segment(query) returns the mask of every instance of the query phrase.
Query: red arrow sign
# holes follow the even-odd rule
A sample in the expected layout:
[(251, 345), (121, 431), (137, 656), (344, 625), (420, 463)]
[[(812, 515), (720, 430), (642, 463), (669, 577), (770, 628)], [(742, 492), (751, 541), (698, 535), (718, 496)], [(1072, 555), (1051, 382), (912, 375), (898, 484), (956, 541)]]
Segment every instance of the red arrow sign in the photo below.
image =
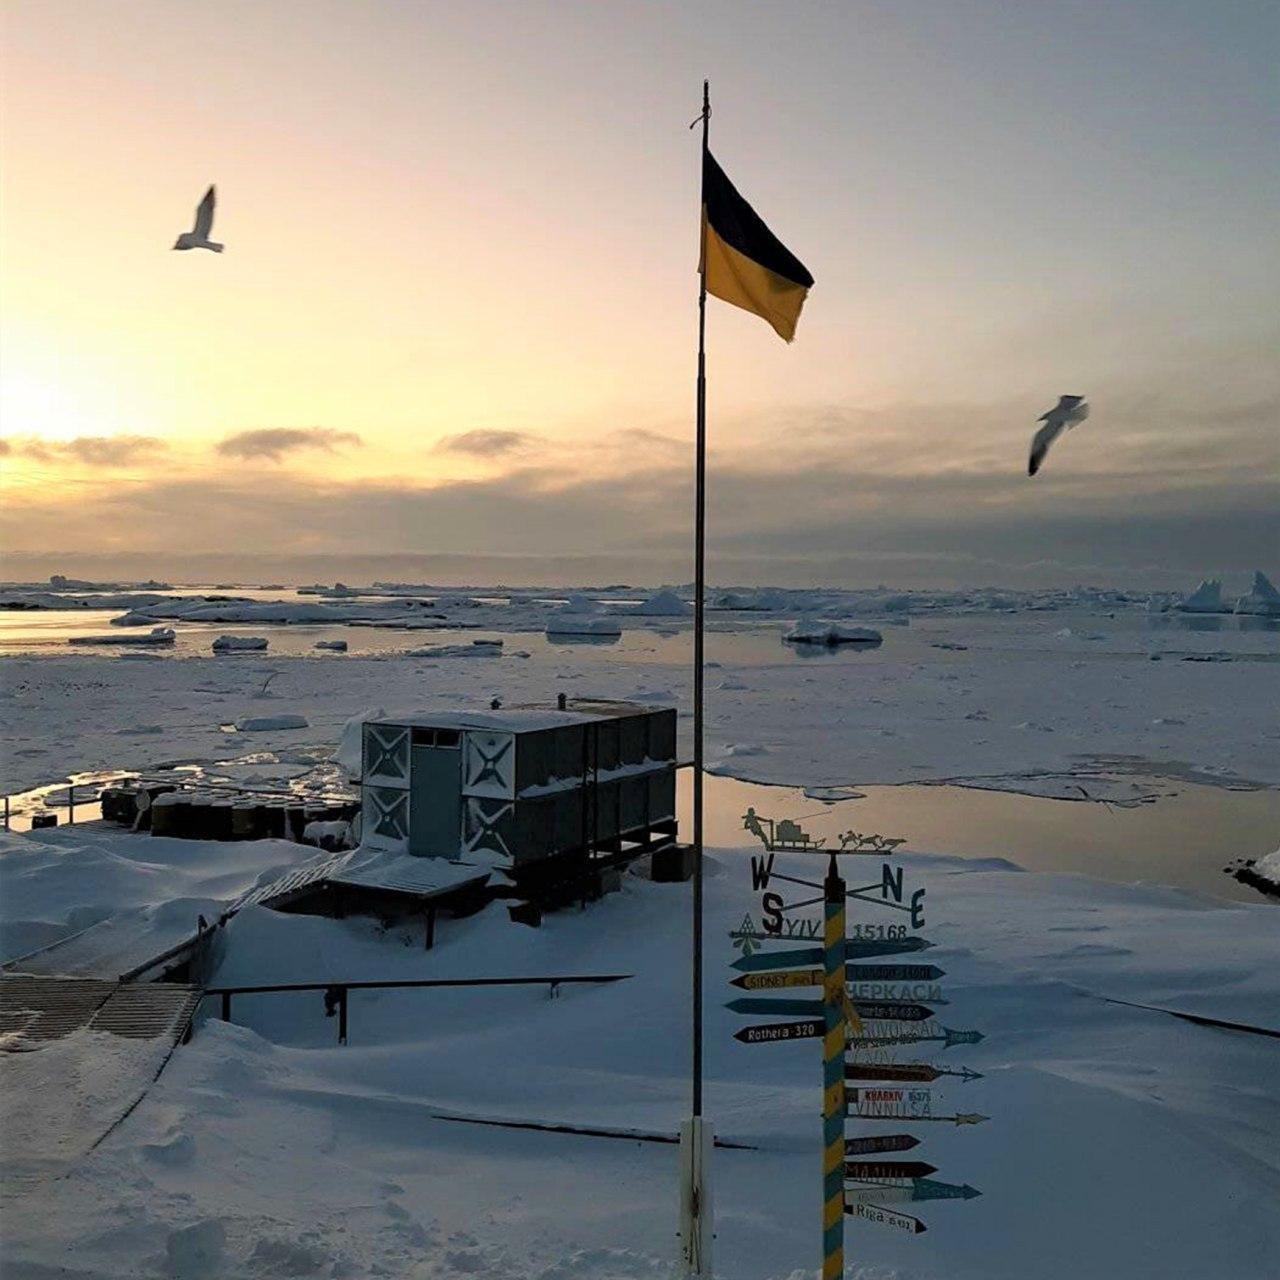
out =
[(937, 1171), (936, 1167), (922, 1161), (867, 1160), (867, 1161), (845, 1161), (845, 1174), (846, 1178), (876, 1181), (898, 1178), (921, 1178)]
[(873, 1135), (852, 1139), (845, 1139), (845, 1156), (867, 1155), (910, 1150), (918, 1145), (920, 1140), (913, 1135)]

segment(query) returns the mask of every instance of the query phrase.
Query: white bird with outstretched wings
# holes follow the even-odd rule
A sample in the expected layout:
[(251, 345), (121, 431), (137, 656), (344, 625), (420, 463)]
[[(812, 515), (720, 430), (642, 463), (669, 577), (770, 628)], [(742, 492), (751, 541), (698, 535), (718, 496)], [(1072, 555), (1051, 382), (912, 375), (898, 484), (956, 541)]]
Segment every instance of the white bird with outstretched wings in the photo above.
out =
[(224, 244), (213, 242), (209, 237), (211, 232), (216, 203), (215, 187), (211, 185), (197, 207), (193, 229), (180, 235), (173, 246), (173, 250), (185, 250), (201, 248), (219, 253), (223, 252)]
[(1061, 395), (1058, 404), (1037, 419), (1044, 424), (1036, 432), (1032, 441), (1028, 469), (1028, 474), (1034, 476), (1040, 468), (1051, 446), (1062, 432), (1085, 420), (1089, 414), (1089, 407), (1083, 396), (1071, 395)]

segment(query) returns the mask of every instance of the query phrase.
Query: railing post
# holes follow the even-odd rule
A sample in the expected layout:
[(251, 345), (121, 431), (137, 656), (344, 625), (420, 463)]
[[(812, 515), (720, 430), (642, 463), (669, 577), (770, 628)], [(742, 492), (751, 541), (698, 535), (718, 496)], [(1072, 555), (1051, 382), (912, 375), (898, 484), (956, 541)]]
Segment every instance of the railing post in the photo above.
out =
[(221, 996), (221, 1020), (229, 1022), (231, 1019), (231, 991), (224, 991)]
[(344, 1046), (347, 1042), (348, 1014), (348, 989), (345, 985), (339, 988), (339, 1044)]
[(4, 828), (7, 832), (10, 828), (10, 799), (7, 794), (4, 798)]
[(74, 783), (69, 783), (68, 788), (68, 825), (73, 825), (75, 820), (75, 794)]

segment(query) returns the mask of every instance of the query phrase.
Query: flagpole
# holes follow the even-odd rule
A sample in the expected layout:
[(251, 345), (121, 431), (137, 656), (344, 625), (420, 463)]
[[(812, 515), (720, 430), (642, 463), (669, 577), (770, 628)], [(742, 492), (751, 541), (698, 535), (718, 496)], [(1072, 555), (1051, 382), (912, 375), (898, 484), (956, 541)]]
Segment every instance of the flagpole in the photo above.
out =
[[(706, 388), (705, 365), (706, 273), (706, 230), (705, 205), (700, 200), (700, 225), (698, 352), (696, 400), (695, 531), (693, 718), (694, 745), (693, 752), (693, 941), (692, 1114), (696, 1119), (702, 1115), (703, 1085), (703, 855), (704, 673), (706, 462)], [(702, 123), (702, 170), (705, 174), (710, 114), (709, 81), (704, 80)]]
[[(709, 1280), (713, 1274), (712, 1251), (714, 1237), (712, 1188), (710, 1166), (715, 1137), (702, 1116), (703, 1089), (703, 850), (705, 523), (706, 431), (705, 345), (707, 229), (703, 215), (700, 234), (697, 383), (696, 388), (695, 543), (693, 698), (694, 708), (693, 791), (692, 1099), (691, 1118), (680, 1125), (680, 1230), (685, 1277)], [(703, 81), (702, 154), (704, 176), (708, 152), (709, 82)], [(705, 178), (702, 195), (705, 208)]]

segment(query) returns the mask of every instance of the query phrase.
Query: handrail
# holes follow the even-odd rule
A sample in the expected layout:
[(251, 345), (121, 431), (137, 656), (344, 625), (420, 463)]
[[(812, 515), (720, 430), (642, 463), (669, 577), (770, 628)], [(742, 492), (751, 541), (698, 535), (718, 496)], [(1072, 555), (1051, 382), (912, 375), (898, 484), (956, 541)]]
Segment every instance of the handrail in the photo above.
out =
[(606, 975), (566, 975), (433, 979), (365, 980), (311, 983), (293, 983), (204, 988), (201, 998), (218, 995), (221, 1001), (220, 1020), (230, 1022), (232, 996), (239, 995), (310, 991), (323, 991), (326, 1016), (338, 1015), (338, 1043), (344, 1046), (347, 1042), (349, 991), (354, 990), (548, 985), (551, 998), (558, 996), (560, 986), (566, 984), (596, 984), (611, 983), (632, 978), (632, 974), (610, 974)]
[(309, 990), (328, 990), (333, 988), (364, 989), (447, 987), (592, 983), (608, 983), (632, 978), (632, 974), (612, 974), (608, 975), (564, 975), (405, 980), (362, 980), (224, 987), (205, 987), (203, 995), (230, 995)]

